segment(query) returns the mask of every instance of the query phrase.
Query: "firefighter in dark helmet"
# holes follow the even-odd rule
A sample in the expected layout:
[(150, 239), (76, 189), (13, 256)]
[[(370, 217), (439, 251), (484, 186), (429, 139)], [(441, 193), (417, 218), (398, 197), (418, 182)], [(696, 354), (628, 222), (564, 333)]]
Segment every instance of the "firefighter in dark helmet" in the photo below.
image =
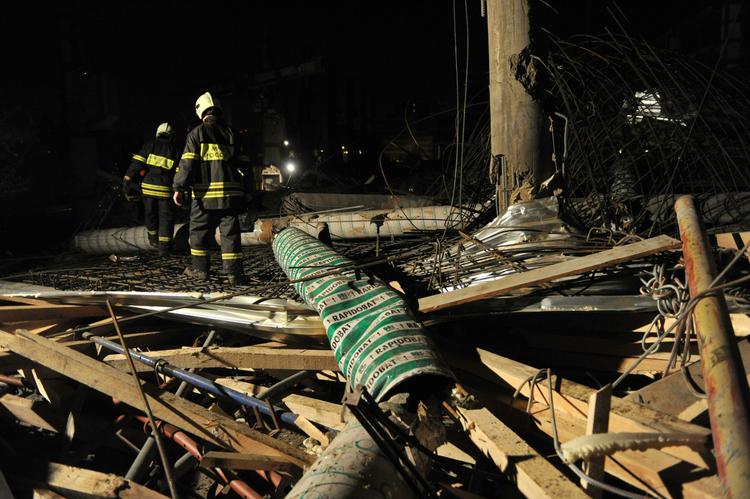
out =
[(144, 206), (145, 222), (149, 244), (159, 248), (160, 252), (164, 254), (168, 253), (173, 244), (174, 220), (174, 207), (171, 202), (172, 194), (172, 182), (174, 174), (174, 169), (179, 151), (174, 141), (174, 136), (171, 125), (167, 123), (163, 123), (158, 126), (155, 139), (147, 141), (133, 158), (125, 174), (123, 186), (125, 193), (128, 198), (140, 188)]
[(252, 171), (249, 157), (245, 153), (234, 130), (225, 123), (220, 102), (207, 91), (196, 100), (195, 109), (201, 123), (189, 133), (173, 182), (174, 201), (179, 207), (187, 202), (188, 193), (193, 192), (190, 207), (190, 235), (191, 265), (185, 269), (185, 274), (199, 280), (207, 279), (210, 271), (209, 262), (209, 245), (218, 225), (221, 237), (221, 257), (230, 285), (240, 285), (247, 282), (242, 268), (239, 215), (244, 209), (253, 189)]

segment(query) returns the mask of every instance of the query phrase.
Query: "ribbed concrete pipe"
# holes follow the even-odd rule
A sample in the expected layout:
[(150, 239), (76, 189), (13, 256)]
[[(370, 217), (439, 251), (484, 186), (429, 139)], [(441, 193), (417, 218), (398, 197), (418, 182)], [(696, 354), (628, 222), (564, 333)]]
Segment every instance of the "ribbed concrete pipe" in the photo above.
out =
[(395, 467), (385, 456), (367, 432), (356, 420), (351, 420), (324, 451), (318, 459), (298, 482), (286, 497), (288, 499), (317, 497), (371, 499), (409, 499), (415, 497)]

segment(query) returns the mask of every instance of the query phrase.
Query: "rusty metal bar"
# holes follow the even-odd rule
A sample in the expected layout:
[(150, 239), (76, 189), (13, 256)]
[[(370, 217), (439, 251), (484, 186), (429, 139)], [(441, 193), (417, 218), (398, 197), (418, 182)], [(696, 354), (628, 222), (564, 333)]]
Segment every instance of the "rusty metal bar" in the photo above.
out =
[(111, 302), (107, 300), (106, 305), (128, 362), (129, 368), (141, 397), (145, 411), (148, 416), (162, 463), (163, 469), (169, 488), (171, 499), (177, 499), (179, 496), (173, 479), (171, 465), (169, 461), (160, 435), (157, 428), (154, 417), (149, 404), (148, 399), (145, 394), (131, 355), (130, 349), (128, 348), (118, 322), (117, 317), (112, 307)]
[[(699, 338), (701, 361), (708, 400), (708, 406), (718, 472), (726, 497), (745, 497), (750, 489), (750, 408), (747, 382), (731, 324), (725, 299), (723, 294), (705, 296), (694, 308), (695, 327)], [(710, 289), (717, 273), (705, 231), (698, 211), (692, 196), (682, 196), (675, 201), (675, 209), (682, 241), (685, 266), (691, 297)]]
[[(202, 461), (203, 457), (199, 444), (182, 430), (168, 423), (159, 420), (157, 425), (160, 433), (173, 441), (181, 447), (199, 462)], [(261, 499), (263, 496), (257, 492), (245, 482), (237, 478), (233, 472), (216, 467), (214, 470), (219, 478), (242, 498), (255, 499)], [(136, 419), (144, 424), (144, 432), (149, 435), (149, 418), (142, 416), (136, 416)], [(276, 488), (281, 481), (281, 477), (274, 473), (272, 480), (269, 480)], [(260, 469), (257, 474), (261, 475)]]

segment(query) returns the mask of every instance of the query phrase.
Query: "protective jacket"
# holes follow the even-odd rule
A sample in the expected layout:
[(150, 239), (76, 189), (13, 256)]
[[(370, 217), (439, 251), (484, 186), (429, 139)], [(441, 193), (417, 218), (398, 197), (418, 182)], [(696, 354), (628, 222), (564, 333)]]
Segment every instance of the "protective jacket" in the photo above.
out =
[(172, 198), (171, 186), (174, 175), (174, 166), (179, 152), (173, 141), (167, 138), (159, 137), (152, 141), (147, 141), (138, 153), (134, 154), (131, 163), (128, 168), (125, 175), (135, 182), (140, 182), (143, 196), (154, 198)]
[(192, 189), (194, 199), (202, 210), (225, 210), (238, 211), (244, 208), (246, 194), (251, 194), (253, 186), (253, 176), (249, 157), (245, 154), (243, 146), (237, 143), (236, 133), (219, 118), (210, 115), (188, 134), (184, 150), (175, 174), (172, 187), (177, 192), (183, 192), (188, 189)]

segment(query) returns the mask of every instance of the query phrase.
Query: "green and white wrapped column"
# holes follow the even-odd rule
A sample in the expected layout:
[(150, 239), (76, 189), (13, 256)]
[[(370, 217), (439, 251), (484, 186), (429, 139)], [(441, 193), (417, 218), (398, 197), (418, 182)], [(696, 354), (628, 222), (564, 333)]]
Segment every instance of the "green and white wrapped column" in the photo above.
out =
[(304, 301), (319, 313), (326, 328), (327, 336), (339, 367), (351, 386), (363, 385), (376, 401), (381, 401), (398, 386), (408, 382), (438, 382), (433, 388), (447, 384), (455, 378), (440, 359), (421, 326), (411, 314), (405, 301), (381, 280), (354, 271), (351, 260), (339, 254), (318, 240), (296, 228), (286, 228), (275, 237), (272, 248), (279, 264), (291, 280), (303, 279), (313, 274), (335, 268), (341, 268), (341, 272), (295, 283), (295, 288)]

